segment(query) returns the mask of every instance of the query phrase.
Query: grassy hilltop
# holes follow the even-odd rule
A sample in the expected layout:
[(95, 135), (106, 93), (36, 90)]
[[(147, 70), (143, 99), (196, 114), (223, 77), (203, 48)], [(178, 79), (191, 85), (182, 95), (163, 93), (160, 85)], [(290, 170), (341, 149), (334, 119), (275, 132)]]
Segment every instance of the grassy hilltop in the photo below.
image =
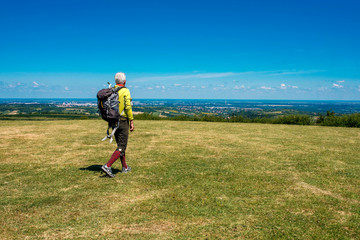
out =
[[(307, 126), (229, 123), (158, 121), (136, 121), (136, 130), (130, 136), (127, 160), (133, 171), (127, 174), (118, 173), (114, 179), (100, 177), (99, 167), (106, 162), (115, 148), (115, 144), (100, 141), (105, 135), (106, 123), (100, 120), (82, 120), (60, 121), (0, 121), (1, 200), (0, 207), (0, 239), (98, 239), (262, 239), (272, 238), (309, 239), (360, 239), (360, 129)], [(116, 162), (113, 167), (121, 170), (120, 162)]]

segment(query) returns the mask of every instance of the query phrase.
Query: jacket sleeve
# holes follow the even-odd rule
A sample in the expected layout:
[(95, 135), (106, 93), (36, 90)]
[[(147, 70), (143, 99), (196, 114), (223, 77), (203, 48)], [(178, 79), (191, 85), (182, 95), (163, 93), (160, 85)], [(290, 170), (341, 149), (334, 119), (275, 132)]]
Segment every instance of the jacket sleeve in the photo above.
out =
[(127, 116), (129, 120), (133, 120), (133, 118), (134, 120), (132, 111), (131, 100), (130, 91), (126, 91), (128, 92), (125, 95), (125, 111)]

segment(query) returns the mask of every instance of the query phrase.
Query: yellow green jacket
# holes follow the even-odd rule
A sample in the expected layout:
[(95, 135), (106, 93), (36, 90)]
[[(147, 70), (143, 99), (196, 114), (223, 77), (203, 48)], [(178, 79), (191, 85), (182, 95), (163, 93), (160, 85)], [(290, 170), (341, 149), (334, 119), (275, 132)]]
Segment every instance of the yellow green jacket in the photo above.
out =
[[(134, 119), (133, 116), (131, 102), (131, 97), (129, 89), (128, 89), (124, 87), (118, 91), (119, 99), (119, 112), (122, 117), (125, 117), (129, 119), (129, 120), (133, 120)], [(116, 85), (115, 88), (120, 87), (119, 85)]]

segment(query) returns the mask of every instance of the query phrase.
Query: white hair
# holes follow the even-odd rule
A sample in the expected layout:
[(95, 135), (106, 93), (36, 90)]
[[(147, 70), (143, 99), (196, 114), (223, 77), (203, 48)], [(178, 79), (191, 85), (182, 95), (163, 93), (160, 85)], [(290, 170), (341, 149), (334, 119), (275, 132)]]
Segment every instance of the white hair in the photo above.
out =
[(116, 84), (124, 84), (125, 80), (126, 82), (126, 77), (125, 73), (121, 72), (119, 72), (115, 74), (115, 80)]

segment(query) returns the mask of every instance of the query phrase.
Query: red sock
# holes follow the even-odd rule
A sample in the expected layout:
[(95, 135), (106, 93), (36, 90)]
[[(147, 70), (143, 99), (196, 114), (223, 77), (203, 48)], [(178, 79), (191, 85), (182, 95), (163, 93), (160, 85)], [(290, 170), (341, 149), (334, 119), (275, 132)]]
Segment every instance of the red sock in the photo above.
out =
[(111, 167), (111, 166), (120, 156), (120, 151), (117, 150), (116, 149), (107, 163), (107, 165), (106, 163), (107, 167)]
[(122, 167), (127, 168), (127, 165), (125, 159), (125, 152), (121, 158), (120, 156), (121, 164), (122, 162)]

